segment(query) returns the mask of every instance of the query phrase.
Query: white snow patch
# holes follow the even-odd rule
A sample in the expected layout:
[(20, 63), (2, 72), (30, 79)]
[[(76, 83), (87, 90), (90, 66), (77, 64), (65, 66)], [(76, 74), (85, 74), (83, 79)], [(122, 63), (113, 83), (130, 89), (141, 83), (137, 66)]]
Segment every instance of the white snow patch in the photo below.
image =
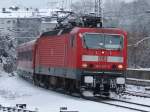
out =
[[(105, 104), (85, 100), (81, 98), (77, 98), (66, 95), (61, 94), (48, 90), (38, 87), (34, 86), (33, 84), (29, 83), (17, 76), (13, 76), (12, 78), (11, 74), (6, 74), (8, 73), (1, 72), (0, 83), (0, 104), (4, 105), (5, 106), (14, 106), (17, 104), (27, 104), (27, 108), (33, 110), (35, 110), (35, 108), (38, 108), (39, 112), (58, 112), (60, 111), (60, 107), (67, 107), (70, 111), (89, 112), (131, 112), (130, 110), (119, 108), (113, 106), (109, 106)], [(138, 99), (134, 98), (133, 100), (135, 101), (146, 102), (150, 104), (150, 99)]]

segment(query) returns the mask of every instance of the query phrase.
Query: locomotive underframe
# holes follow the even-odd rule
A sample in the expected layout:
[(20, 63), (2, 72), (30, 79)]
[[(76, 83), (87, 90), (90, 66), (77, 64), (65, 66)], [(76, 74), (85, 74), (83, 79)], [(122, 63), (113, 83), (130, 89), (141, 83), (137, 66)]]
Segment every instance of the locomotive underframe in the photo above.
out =
[(52, 76), (53, 75), (37, 74), (31, 75), (30, 73), (31, 77), (27, 77), (27, 74), (30, 74), (24, 71), (20, 71), (21, 76), (26, 79), (33, 82), (36, 85), (41, 86), (45, 88), (55, 88), (53, 89), (59, 88), (60, 90), (60, 88), (71, 93), (74, 92), (92, 91), (92, 94), (95, 95), (103, 95), (108, 96), (110, 92), (114, 92), (118, 94), (123, 92), (125, 89), (125, 83), (117, 84), (117, 78), (124, 78), (125, 80), (125, 75), (126, 73), (122, 71), (92, 71), (84, 70), (80, 71), (80, 74), (76, 75), (79, 77), (76, 79), (72, 79), (64, 77)]
[(110, 92), (115, 92), (117, 94), (122, 93), (125, 89), (125, 72), (119, 71), (111, 72), (113, 71), (101, 71), (99, 72), (83, 71), (83, 73), (81, 77), (81, 86), (82, 90), (87, 91), (92, 91), (94, 95), (97, 94), (103, 95), (107, 95), (108, 96)]

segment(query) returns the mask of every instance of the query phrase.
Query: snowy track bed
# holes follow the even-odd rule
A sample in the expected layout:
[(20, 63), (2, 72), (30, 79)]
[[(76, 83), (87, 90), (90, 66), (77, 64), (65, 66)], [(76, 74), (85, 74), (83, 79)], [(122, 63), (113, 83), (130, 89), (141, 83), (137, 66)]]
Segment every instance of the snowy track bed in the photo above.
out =
[[(11, 77), (7, 74), (2, 72), (0, 75), (1, 75), (0, 80), (0, 104), (4, 106), (13, 106), (17, 104), (27, 104), (27, 108), (31, 110), (35, 110), (35, 108), (38, 108), (39, 112), (58, 112), (60, 111), (60, 107), (68, 107), (66, 108), (70, 111), (89, 112), (101, 112), (99, 111), (106, 112), (134, 112), (133, 110), (125, 109), (119, 107), (113, 106), (108, 105), (101, 103), (90, 101), (85, 100), (81, 98), (76, 98), (66, 95), (61, 94), (48, 90), (43, 89), (39, 87), (35, 87), (35, 86), (31, 84), (16, 76)], [(127, 100), (133, 101), (136, 102), (140, 102), (143, 104), (150, 104), (150, 99), (144, 98), (140, 98), (129, 96)]]
[(112, 101), (106, 102), (104, 102), (104, 103), (112, 105), (119, 107), (126, 108), (132, 110), (143, 112), (150, 112), (150, 105), (148, 105), (137, 103), (126, 101), (124, 100), (110, 99)]

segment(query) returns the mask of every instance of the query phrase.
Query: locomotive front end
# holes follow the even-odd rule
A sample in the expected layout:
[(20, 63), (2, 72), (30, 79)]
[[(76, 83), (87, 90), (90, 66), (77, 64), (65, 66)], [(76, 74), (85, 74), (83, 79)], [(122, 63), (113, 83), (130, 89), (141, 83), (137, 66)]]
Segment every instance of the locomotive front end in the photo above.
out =
[(93, 32), (89, 32), (79, 33), (82, 43), (82, 47), (80, 55), (80, 59), (81, 77), (81, 89), (83, 92), (86, 91), (90, 91), (95, 95), (102, 95), (109, 96), (110, 92), (114, 92), (117, 94), (122, 93), (125, 89), (125, 76), (127, 64), (127, 44), (126, 35), (123, 31), (110, 29), (112, 30), (106, 30), (101, 29), (103, 30)]

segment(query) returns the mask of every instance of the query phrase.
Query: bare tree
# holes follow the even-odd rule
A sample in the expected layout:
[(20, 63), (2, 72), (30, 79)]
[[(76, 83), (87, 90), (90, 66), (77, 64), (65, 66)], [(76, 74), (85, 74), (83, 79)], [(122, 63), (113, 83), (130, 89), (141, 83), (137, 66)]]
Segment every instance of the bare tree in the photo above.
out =
[[(133, 45), (140, 40), (146, 37), (149, 37), (150, 35), (150, 14), (147, 14), (146, 11), (149, 10), (150, 10), (150, 1), (148, 0), (136, 0), (132, 2), (126, 3), (127, 2), (122, 2), (118, 0), (108, 0), (105, 2), (104, 15), (104, 20), (108, 20), (106, 21), (104, 21), (104, 25), (111, 27), (113, 26), (118, 27), (125, 29), (128, 33), (128, 44)], [(149, 56), (150, 54), (150, 40), (146, 40), (148, 41), (144, 41), (135, 48), (134, 46), (128, 48), (128, 63), (130, 67), (135, 64), (135, 60), (137, 65), (137, 66), (144, 67), (150, 67), (150, 63), (148, 63), (150, 60)], [(135, 59), (136, 56), (136, 61)]]

